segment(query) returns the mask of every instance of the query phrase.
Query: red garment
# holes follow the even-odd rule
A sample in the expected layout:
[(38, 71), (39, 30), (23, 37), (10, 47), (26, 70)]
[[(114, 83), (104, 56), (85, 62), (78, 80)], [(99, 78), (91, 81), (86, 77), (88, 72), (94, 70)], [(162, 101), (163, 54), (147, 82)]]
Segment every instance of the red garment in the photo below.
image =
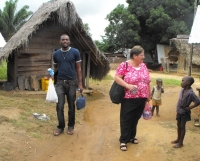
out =
[(147, 68), (145, 64), (143, 63), (140, 64), (140, 68), (135, 68), (131, 65), (128, 62), (128, 66), (126, 70), (126, 62), (122, 62), (118, 67), (116, 70), (116, 75), (119, 75), (124, 76), (124, 81), (129, 84), (136, 85), (137, 85), (137, 92), (135, 93), (127, 89), (125, 89), (125, 94), (124, 98), (148, 98), (149, 96), (149, 84), (151, 80), (150, 79), (149, 73)]

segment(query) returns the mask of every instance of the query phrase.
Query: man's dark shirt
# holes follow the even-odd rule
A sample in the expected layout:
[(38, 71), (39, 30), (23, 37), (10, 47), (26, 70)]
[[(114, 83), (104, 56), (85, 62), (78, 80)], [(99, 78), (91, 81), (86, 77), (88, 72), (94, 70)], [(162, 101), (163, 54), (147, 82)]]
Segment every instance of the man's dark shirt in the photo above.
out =
[(62, 49), (59, 49), (53, 53), (53, 58), (54, 64), (57, 64), (58, 68), (58, 72), (57, 79), (62, 80), (75, 80), (77, 76), (76, 69), (76, 63), (81, 62), (80, 52), (77, 49), (70, 47), (68, 51), (62, 51)]

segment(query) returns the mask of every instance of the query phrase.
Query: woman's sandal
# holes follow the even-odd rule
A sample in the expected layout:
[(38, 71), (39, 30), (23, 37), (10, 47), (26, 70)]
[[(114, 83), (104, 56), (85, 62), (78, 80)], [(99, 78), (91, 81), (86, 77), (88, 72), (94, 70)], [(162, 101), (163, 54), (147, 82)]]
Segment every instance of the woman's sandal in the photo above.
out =
[(121, 143), (120, 146), (120, 150), (125, 151), (127, 151), (127, 144), (123, 143)]
[(135, 139), (131, 139), (130, 142), (134, 144), (138, 144), (139, 142), (137, 138), (133, 138)]
[(53, 133), (54, 136), (57, 136), (61, 134), (61, 132), (62, 134), (64, 130), (57, 128)]

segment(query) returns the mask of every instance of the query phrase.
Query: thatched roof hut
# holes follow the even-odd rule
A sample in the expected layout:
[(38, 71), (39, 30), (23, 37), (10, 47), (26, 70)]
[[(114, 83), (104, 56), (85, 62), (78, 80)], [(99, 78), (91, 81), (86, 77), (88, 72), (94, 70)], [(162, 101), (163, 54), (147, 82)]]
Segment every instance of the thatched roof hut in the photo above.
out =
[(0, 62), (4, 59), (9, 60), (8, 70), (8, 81), (14, 81), (16, 86), (17, 79), (16, 78), (20, 75), (30, 76), (31, 75), (36, 75), (40, 77), (47, 75), (47, 68), (52, 67), (52, 54), (54, 50), (60, 48), (59, 39), (62, 34), (69, 34), (71, 41), (71, 46), (79, 49), (83, 62), (83, 74), (95, 79), (101, 80), (108, 72), (110, 68), (109, 66), (109, 62), (102, 52), (99, 51), (92, 39), (87, 33), (84, 28), (83, 22), (77, 13), (74, 5), (71, 1), (67, 0), (53, 0), (43, 4), (32, 16), (27, 23), (24, 24), (16, 34), (12, 36), (5, 46), (0, 50)]
[[(183, 54), (189, 62), (190, 58), (191, 50), (191, 44), (188, 44), (188, 36), (185, 38), (181, 38), (181, 37), (170, 39), (170, 45), (172, 48), (171, 52), (172, 51), (176, 51), (170, 54), (173, 54), (171, 55), (176, 54)], [(196, 65), (200, 65), (200, 44), (194, 44), (193, 47), (193, 52), (192, 63)]]

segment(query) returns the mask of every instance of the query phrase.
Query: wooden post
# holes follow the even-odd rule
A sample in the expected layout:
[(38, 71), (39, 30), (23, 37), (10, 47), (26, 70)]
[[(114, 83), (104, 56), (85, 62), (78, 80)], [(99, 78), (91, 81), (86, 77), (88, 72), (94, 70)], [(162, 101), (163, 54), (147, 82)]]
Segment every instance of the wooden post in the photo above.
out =
[(15, 56), (14, 54), (14, 87), (15, 89), (18, 85), (17, 81), (18, 75), (18, 57), (19, 53), (18, 49), (15, 53), (14, 51)]
[(193, 43), (191, 47), (190, 58), (189, 67), (188, 76), (191, 76), (192, 70), (192, 63), (193, 49)]
[(82, 83), (84, 88), (85, 88), (85, 84), (86, 72), (86, 53), (84, 52), (82, 52)]
[(86, 89), (89, 89), (89, 84), (90, 70), (90, 54), (92, 53), (88, 53), (87, 62), (87, 71), (86, 84)]

